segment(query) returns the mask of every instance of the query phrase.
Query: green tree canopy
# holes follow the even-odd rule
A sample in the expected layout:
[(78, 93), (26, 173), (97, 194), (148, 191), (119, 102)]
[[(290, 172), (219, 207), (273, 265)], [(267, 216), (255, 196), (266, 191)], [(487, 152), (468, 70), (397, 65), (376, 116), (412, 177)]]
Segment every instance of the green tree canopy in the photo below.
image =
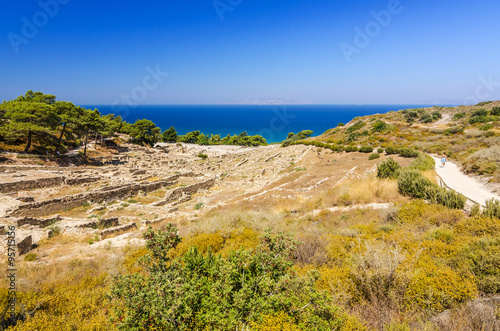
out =
[(26, 141), (24, 152), (28, 152), (31, 146), (33, 137), (42, 138), (56, 128), (59, 122), (59, 118), (54, 106), (55, 98), (53, 95), (47, 95), (40, 92), (36, 92), (28, 91), (25, 96), (21, 96), (16, 99), (2, 104), (5, 114), (6, 123), (2, 127), (2, 135), (9, 139), (20, 139)]
[(152, 146), (158, 142), (161, 130), (160, 128), (155, 125), (152, 121), (145, 119), (141, 119), (143, 120), (138, 120), (131, 126), (130, 135), (136, 143), (142, 143), (147, 144)]
[(173, 126), (171, 127), (162, 133), (162, 137), (161, 138), (163, 142), (166, 142), (173, 143), (177, 141), (177, 132)]

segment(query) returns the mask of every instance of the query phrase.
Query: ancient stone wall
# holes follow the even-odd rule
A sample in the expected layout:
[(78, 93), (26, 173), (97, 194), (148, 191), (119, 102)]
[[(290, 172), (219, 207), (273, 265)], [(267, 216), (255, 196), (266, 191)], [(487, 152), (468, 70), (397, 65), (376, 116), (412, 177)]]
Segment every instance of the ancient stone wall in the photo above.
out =
[(48, 200), (22, 204), (14, 208), (8, 215), (11, 217), (34, 217), (53, 214), (60, 212), (62, 210), (74, 208), (82, 205), (87, 202), (96, 203), (126, 198), (138, 194), (139, 191), (150, 192), (160, 189), (162, 187), (174, 184), (175, 181), (162, 180), (149, 183), (141, 183), (115, 187), (107, 187), (105, 191), (101, 190), (92, 192), (87, 192), (69, 196)]
[(22, 180), (11, 182), (0, 183), (0, 192), (3, 193), (16, 192), (42, 188), (63, 185), (65, 179), (62, 175), (58, 177), (53, 177), (34, 179), (30, 179)]
[(102, 178), (98, 177), (78, 177), (74, 178), (65, 178), (65, 184), (68, 185), (80, 185), (82, 184), (96, 182), (100, 180)]
[(56, 216), (47, 218), (40, 219), (29, 217), (23, 217), (16, 220), (14, 221), (16, 222), (18, 227), (20, 227), (27, 224), (41, 227), (45, 227), (54, 223), (62, 219), (59, 217), (61, 216), (57, 215)]
[(137, 224), (134, 222), (132, 222), (127, 224), (104, 230), (103, 229), (100, 233), (100, 239), (102, 240), (114, 234), (116, 234), (128, 231), (132, 229), (137, 229)]
[(171, 191), (169, 195), (163, 200), (156, 204), (158, 206), (168, 204), (180, 199), (186, 196), (189, 196), (196, 193), (202, 189), (210, 189), (215, 183), (215, 179), (210, 179), (205, 181), (191, 185), (177, 188)]
[(27, 179), (16, 181), (10, 182), (0, 183), (0, 192), (3, 193), (16, 192), (50, 187), (59, 186), (64, 184), (69, 185), (78, 185), (86, 183), (95, 182), (100, 180), (100, 177), (85, 177), (67, 178), (63, 176), (59, 176), (55, 177), (51, 177), (34, 179)]

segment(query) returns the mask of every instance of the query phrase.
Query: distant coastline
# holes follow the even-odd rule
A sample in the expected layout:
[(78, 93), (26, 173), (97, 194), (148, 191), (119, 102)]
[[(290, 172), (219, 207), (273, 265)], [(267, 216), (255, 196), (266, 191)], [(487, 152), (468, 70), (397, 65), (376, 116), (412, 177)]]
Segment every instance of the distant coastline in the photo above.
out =
[(80, 105), (92, 109), (97, 108), (103, 115), (113, 113), (120, 116), (125, 120), (132, 123), (139, 119), (148, 119), (152, 121), (164, 131), (173, 125), (179, 134), (183, 135), (189, 132), (198, 130), (206, 134), (219, 134), (223, 137), (229, 134), (234, 135), (245, 131), (250, 135), (262, 135), (270, 143), (284, 141), (290, 131), (296, 133), (303, 130), (312, 130), (316, 136), (331, 128), (336, 127), (338, 123), (346, 123), (356, 117), (388, 112), (402, 109), (428, 107), (433, 105), (412, 104), (398, 105), (300, 105), (295, 104), (291, 105), (140, 105), (133, 107), (129, 106), (95, 105)]

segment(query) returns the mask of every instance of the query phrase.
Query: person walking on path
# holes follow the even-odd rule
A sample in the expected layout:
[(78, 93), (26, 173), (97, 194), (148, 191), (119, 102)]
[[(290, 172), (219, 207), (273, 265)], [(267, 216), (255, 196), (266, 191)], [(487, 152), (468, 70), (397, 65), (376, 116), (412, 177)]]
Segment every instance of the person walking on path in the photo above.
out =
[(444, 168), (447, 161), (447, 157), (445, 153), (442, 155), (441, 162), (441, 167)]

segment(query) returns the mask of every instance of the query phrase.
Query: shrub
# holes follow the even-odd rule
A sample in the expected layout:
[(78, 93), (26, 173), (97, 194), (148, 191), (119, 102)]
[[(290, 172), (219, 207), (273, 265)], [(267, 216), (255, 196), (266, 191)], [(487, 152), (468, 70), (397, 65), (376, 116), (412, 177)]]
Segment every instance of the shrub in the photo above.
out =
[(399, 150), (399, 155), (403, 157), (412, 158), (417, 157), (419, 154), (417, 150), (409, 148), (402, 148), (400, 149)]
[(209, 250), (205, 256), (193, 247), (185, 254), (175, 259), (168, 258), (169, 251), (177, 246), (181, 240), (177, 235), (177, 229), (170, 224), (156, 232), (151, 227), (144, 234), (149, 253), (141, 258), (141, 264), (148, 277), (140, 273), (116, 277), (109, 296), (120, 308), (115, 310), (117, 326), (122, 329), (226, 329), (240, 329), (245, 325), (255, 322), (260, 324), (265, 316), (275, 316), (279, 313), (292, 316), (301, 329), (333, 329), (342, 326), (343, 316), (332, 304), (331, 298), (325, 293), (315, 289), (314, 282), (320, 277), (316, 271), (301, 277), (294, 275), (291, 270), (297, 243), (290, 235), (265, 233), (258, 248), (254, 250), (240, 250), (231, 252), (226, 258), (219, 255), (213, 255)]
[(384, 151), (384, 149), (382, 148), (378, 148), (377, 151), (378, 154), (382, 154)]
[(425, 123), (429, 123), (433, 122), (433, 118), (430, 114), (426, 113), (422, 115), (420, 119), (420, 122)]
[(349, 153), (350, 152), (357, 152), (359, 150), (357, 146), (346, 146), (344, 150)]
[(463, 209), (465, 205), (466, 199), (464, 196), (454, 191), (449, 191), (436, 185), (422, 175), (420, 171), (416, 169), (409, 168), (400, 173), (398, 180), (398, 187), (401, 193), (401, 194), (415, 198), (428, 200), (434, 203), (438, 203), (452, 209)]
[(365, 124), (364, 122), (360, 120), (346, 129), (347, 134), (348, 133), (351, 133), (358, 130), (362, 128)]
[(372, 131), (375, 132), (382, 132), (386, 130), (387, 129), (387, 125), (384, 121), (380, 120), (377, 120), (373, 125)]
[(373, 148), (372, 146), (363, 146), (359, 148), (359, 152), (368, 153), (372, 153), (374, 149)]
[(500, 219), (500, 201), (493, 199), (486, 201), (486, 206), (483, 211), (483, 215), (488, 217)]
[(458, 127), (454, 126), (456, 127), (451, 127), (445, 130), (443, 133), (448, 136), (450, 135), (464, 132), (464, 128), (462, 127)]
[(376, 153), (372, 153), (369, 157), (369, 160), (372, 160), (380, 158), (380, 154)]
[(412, 168), (417, 169), (422, 171), (433, 170), (435, 169), (435, 163), (434, 159), (430, 156), (425, 154), (419, 153), (418, 157), (410, 163), (409, 167)]
[(483, 131), (487, 131), (493, 128), (494, 127), (493, 124), (486, 124), (482, 126), (479, 129)]
[(491, 218), (483, 216), (477, 216), (465, 219), (456, 225), (456, 232), (464, 235), (480, 237), (483, 236), (500, 236), (500, 220), (495, 218)]
[(387, 146), (385, 150), (386, 154), (390, 155), (391, 154), (399, 154), (400, 151), (399, 148), (393, 147), (395, 146)]
[(465, 113), (458, 113), (454, 114), (454, 115), (452, 119), (455, 121), (456, 121), (464, 117), (465, 117)]
[(432, 116), (433, 120), (437, 120), (442, 118), (442, 116), (441, 112), (437, 111), (434, 111), (432, 114)]
[(491, 111), (491, 115), (496, 116), (500, 116), (500, 107), (493, 107)]
[(467, 200), (466, 197), (461, 194), (454, 191), (443, 189), (445, 188), (439, 188), (436, 198), (436, 202), (447, 207), (451, 209), (463, 209)]
[(401, 167), (394, 159), (390, 158), (385, 161), (380, 163), (377, 167), (377, 177), (382, 178), (397, 178), (399, 175), (401, 168)]
[(60, 228), (56, 226), (51, 226), (53, 227), (49, 227), (50, 231), (48, 235), (48, 239), (53, 238), (60, 235), (61, 231), (61, 229)]
[(498, 117), (494, 116), (473, 116), (475, 117), (471, 117), (469, 121), (470, 124), (481, 123), (485, 123), (494, 121), (498, 120)]
[(375, 300), (379, 302), (397, 298), (403, 296), (409, 280), (397, 271), (406, 259), (404, 252), (398, 246), (391, 247), (384, 243), (366, 243), (366, 246), (359, 249), (362, 253), (353, 255), (353, 266), (350, 276), (354, 283), (355, 291), (354, 300), (364, 299), (370, 301)]
[(24, 256), (24, 261), (35, 261), (37, 258), (37, 254), (32, 252), (29, 253)]
[(476, 290), (475, 283), (472, 276), (466, 274), (461, 276), (448, 266), (442, 265), (438, 266), (427, 257), (420, 262), (420, 269), (412, 280), (408, 287), (406, 294), (410, 307), (414, 304), (434, 312), (440, 312), (451, 307), (455, 304), (471, 299), (476, 295)]
[(422, 175), (421, 172), (415, 169), (406, 169), (399, 174), (398, 183), (398, 188), (401, 194), (415, 198), (431, 200), (432, 202), (436, 201), (437, 190), (433, 190), (438, 188), (436, 185)]
[(475, 111), (471, 114), (471, 117), (483, 116), (487, 116), (488, 114), (486, 110), (484, 109), (480, 109)]
[(196, 155), (200, 158), (203, 159), (207, 159), (208, 157), (208, 155), (200, 153), (201, 154)]

